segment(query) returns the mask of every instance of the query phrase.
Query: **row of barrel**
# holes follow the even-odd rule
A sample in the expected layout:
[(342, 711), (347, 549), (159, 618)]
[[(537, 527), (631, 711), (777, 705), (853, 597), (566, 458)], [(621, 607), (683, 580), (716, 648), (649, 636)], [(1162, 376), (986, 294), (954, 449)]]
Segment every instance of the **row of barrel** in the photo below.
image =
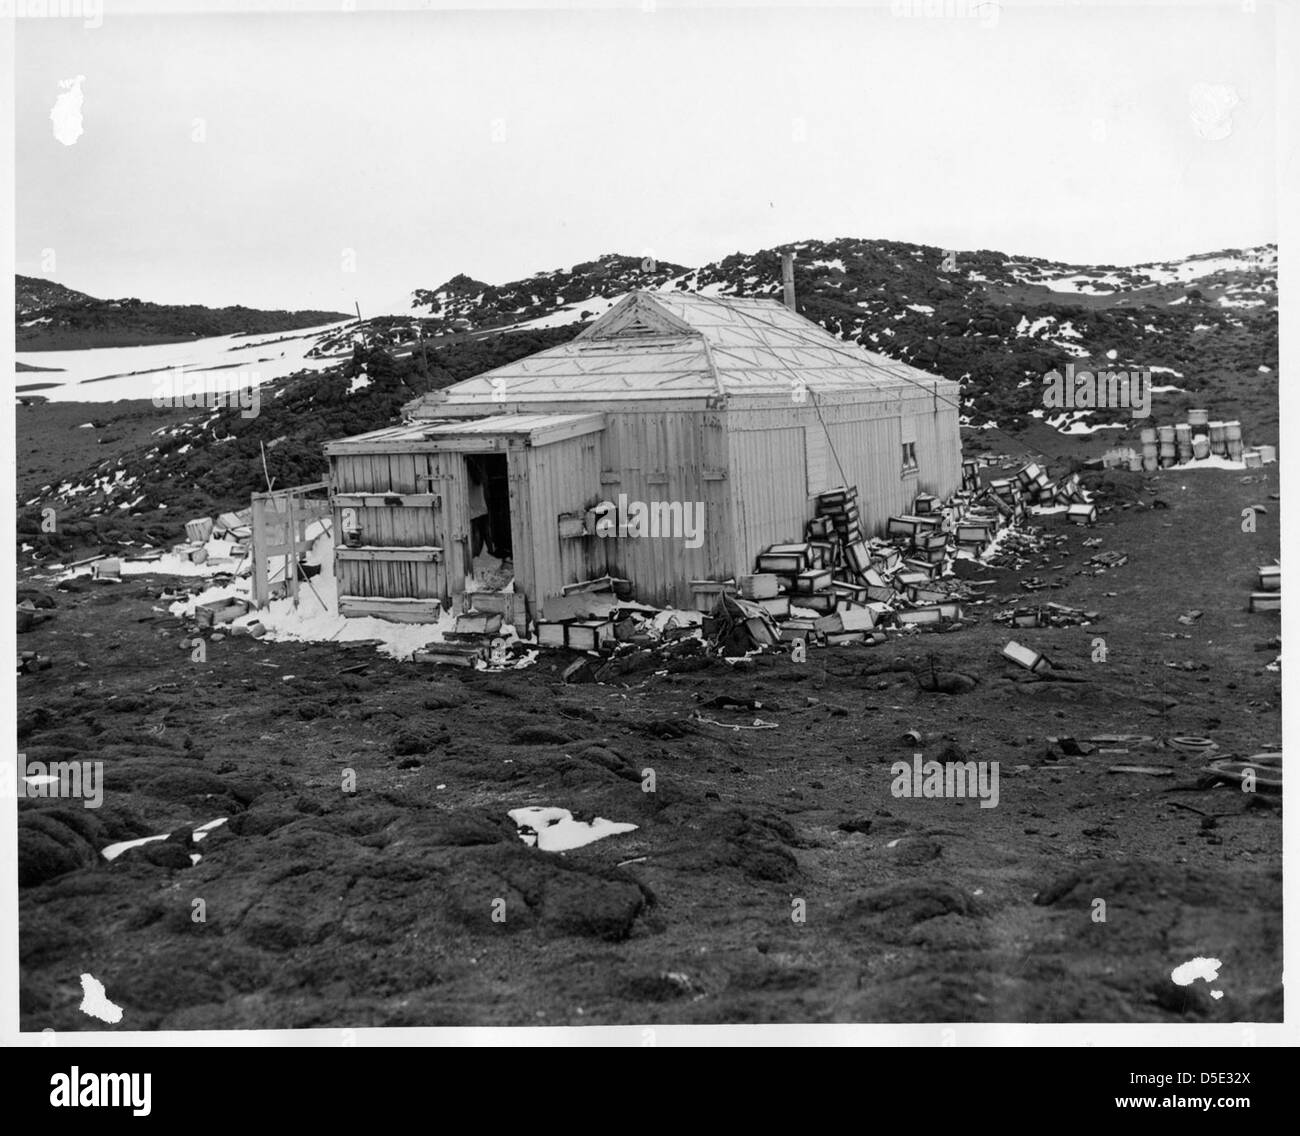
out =
[(1142, 454), (1141, 467), (1148, 471), (1205, 459), (1212, 455), (1243, 463), (1249, 468), (1256, 468), (1276, 460), (1276, 447), (1262, 446), (1249, 449), (1244, 448), (1240, 421), (1210, 421), (1208, 409), (1190, 409), (1187, 423), (1146, 428), (1141, 431)]

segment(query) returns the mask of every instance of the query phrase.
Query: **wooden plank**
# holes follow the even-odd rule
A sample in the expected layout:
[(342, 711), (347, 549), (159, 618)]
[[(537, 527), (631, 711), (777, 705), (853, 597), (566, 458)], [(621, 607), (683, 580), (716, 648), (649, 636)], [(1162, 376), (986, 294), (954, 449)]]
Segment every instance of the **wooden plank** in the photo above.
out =
[(268, 555), (265, 516), (265, 500), (258, 494), (252, 494), (253, 555), (253, 598), (255, 606), (259, 608), (266, 606), (269, 599), (269, 583), (267, 579)]
[(514, 568), (516, 576), (515, 588), (536, 602), (538, 598), (534, 544), (534, 525), (532, 492), (529, 481), (529, 463), (535, 456), (528, 453), (517, 439), (512, 445), (508, 454), (507, 477)]
[(391, 599), (385, 598), (344, 595), (339, 597), (339, 612), (345, 616), (375, 616), (398, 622), (435, 623), (442, 619), (443, 605), (436, 599)]
[(441, 507), (441, 498), (439, 494), (431, 493), (339, 493), (334, 495), (334, 502), (341, 507), (414, 507), (437, 508)]
[(434, 452), (463, 453), (505, 453), (513, 443), (514, 436), (504, 435), (467, 435), (452, 437), (440, 437), (436, 442)]
[(487, 649), (480, 645), (442, 643), (430, 645), (412, 652), (412, 661), (423, 664), (474, 667), (479, 660), (486, 661), (489, 654)]
[(530, 444), (534, 446), (546, 445), (576, 437), (598, 432), (605, 428), (605, 419), (603, 414), (591, 414), (575, 420), (533, 430), (528, 435)]
[(285, 560), (285, 572), (294, 609), (298, 607), (299, 586), (298, 539), (298, 531), (294, 497), (290, 494), (286, 503), (286, 523), (290, 548)]
[(282, 499), (290, 495), (299, 495), (315, 491), (328, 490), (331, 484), (327, 479), (318, 482), (295, 486), (287, 490), (282, 490), (263, 493), (251, 493), (252, 501), (263, 501), (278, 498)]
[(467, 447), (456, 444), (450, 445), (444, 442), (430, 440), (361, 442), (342, 440), (325, 444), (325, 452), (327, 456), (356, 456), (405, 453), (412, 454), (446, 452), (458, 452)]
[(441, 562), (443, 551), (440, 547), (370, 547), (352, 548), (336, 546), (335, 551), (336, 559), (340, 561), (370, 561), (399, 562), (423, 564), (436, 564)]

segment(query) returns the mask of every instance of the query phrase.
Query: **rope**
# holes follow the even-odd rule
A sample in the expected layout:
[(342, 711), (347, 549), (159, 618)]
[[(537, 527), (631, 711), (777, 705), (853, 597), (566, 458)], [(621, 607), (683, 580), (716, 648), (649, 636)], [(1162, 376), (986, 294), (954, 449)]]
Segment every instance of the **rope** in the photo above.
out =
[(835, 460), (840, 477), (840, 484), (846, 488), (848, 487), (848, 480), (835, 447), (828, 427), (816, 398), (816, 394), (810, 388), (809, 393), (812, 397), (813, 406), (823, 427), (827, 440), (828, 445)]

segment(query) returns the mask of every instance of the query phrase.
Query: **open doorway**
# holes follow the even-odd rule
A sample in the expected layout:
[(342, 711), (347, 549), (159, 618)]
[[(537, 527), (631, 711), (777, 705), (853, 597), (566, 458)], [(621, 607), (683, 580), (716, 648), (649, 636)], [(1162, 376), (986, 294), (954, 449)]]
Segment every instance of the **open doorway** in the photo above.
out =
[(468, 497), (468, 512), (470, 520), (472, 574), (479, 591), (496, 591), (507, 587), (514, 576), (508, 469), (508, 460), (505, 454), (466, 454)]

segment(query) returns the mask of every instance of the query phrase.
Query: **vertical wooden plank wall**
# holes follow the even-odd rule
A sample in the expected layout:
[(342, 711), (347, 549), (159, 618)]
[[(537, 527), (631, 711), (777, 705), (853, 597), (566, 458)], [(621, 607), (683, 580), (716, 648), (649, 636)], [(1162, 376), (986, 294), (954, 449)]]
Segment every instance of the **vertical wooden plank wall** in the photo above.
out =
[(691, 549), (684, 538), (622, 537), (610, 542), (609, 572), (634, 582), (638, 598), (647, 603), (688, 605), (691, 599), (690, 579), (709, 579), (723, 573), (730, 559), (728, 441), (725, 430), (726, 411), (679, 409), (655, 411), (632, 409), (609, 414), (603, 444), (601, 496), (617, 503), (621, 493), (631, 502), (679, 502), (690, 507), (695, 517), (697, 501), (703, 505), (700, 546)]
[[(512, 451), (512, 525), (519, 533), (516, 542), (517, 588), (526, 591), (532, 603), (544, 605), (546, 597), (562, 594), (563, 585), (606, 575), (609, 539), (593, 536), (560, 540), (558, 531), (560, 514), (580, 514), (602, 499), (600, 482), (601, 434), (588, 434), (540, 446), (525, 447)], [(531, 539), (525, 546), (529, 561), (526, 572), (521, 562), (519, 538), (523, 536), (516, 513), (515, 470), (516, 460), (520, 471), (519, 506), (524, 511)]]
[[(363, 454), (336, 455), (331, 458), (331, 477), (334, 493), (439, 493), (442, 497), (442, 508), (402, 507), (355, 507), (365, 546), (415, 547), (432, 546), (444, 548), (443, 564), (395, 560), (373, 561), (334, 559), (339, 594), (364, 597), (432, 599), (449, 597), (448, 577), (452, 570), (445, 531), (448, 495), (436, 474), (430, 477), (430, 454), (406, 452), (376, 452)], [(342, 507), (336, 503), (333, 510), (336, 547), (342, 546)]]

